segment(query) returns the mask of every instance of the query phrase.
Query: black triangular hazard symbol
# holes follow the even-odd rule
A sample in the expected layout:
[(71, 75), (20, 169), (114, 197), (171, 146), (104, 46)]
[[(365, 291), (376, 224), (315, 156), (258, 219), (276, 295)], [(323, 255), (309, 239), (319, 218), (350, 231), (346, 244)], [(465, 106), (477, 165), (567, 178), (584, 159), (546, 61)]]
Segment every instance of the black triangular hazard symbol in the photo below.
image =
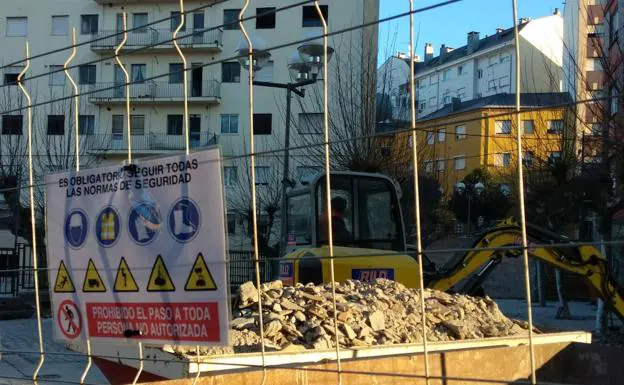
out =
[(63, 261), (61, 260), (57, 274), (54, 287), (54, 292), (59, 293), (75, 293), (75, 287), (72, 280), (70, 275)]
[(175, 287), (164, 262), (161, 256), (158, 255), (151, 272), (148, 283), (147, 291), (152, 292), (158, 292), (175, 291)]
[(89, 259), (88, 266), (83, 284), (83, 292), (106, 292), (106, 288), (101, 277), (98, 272), (92, 259)]
[(204, 259), (202, 253), (199, 253), (188, 276), (185, 286), (185, 291), (212, 291), (217, 290), (216, 284)]
[(138, 292), (139, 290), (137, 283), (130, 270), (124, 257), (121, 257), (114, 285), (113, 292)]

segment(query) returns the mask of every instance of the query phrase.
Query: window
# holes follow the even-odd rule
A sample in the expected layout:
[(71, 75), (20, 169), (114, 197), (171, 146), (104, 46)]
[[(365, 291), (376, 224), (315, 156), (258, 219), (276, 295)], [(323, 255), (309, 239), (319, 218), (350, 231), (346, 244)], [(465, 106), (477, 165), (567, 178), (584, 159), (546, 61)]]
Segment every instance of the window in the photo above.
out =
[(426, 139), (426, 143), (429, 145), (433, 145), (435, 142), (435, 137), (433, 132), (427, 132)]
[(133, 16), (133, 33), (147, 33), (148, 15), (147, 13), (134, 13)]
[(498, 134), (507, 135), (511, 134), (511, 120), (496, 120), (495, 123), (495, 133)]
[(79, 84), (95, 84), (96, 82), (96, 66), (94, 65), (81, 65), (79, 68)]
[(69, 16), (51, 16), (51, 36), (67, 36), (69, 33)]
[(145, 131), (145, 116), (143, 115), (131, 115), (131, 135), (136, 136), (144, 135)]
[(240, 83), (240, 64), (237, 62), (226, 62), (222, 64), (222, 83)]
[(465, 168), (465, 156), (463, 155), (459, 156), (455, 156), (454, 159), (454, 169), (457, 170), (464, 170)]
[[(171, 21), (170, 27), (170, 31), (172, 32), (176, 31), (179, 26), (181, 21), (180, 12), (178, 11), (173, 11), (172, 13), (171, 11), (171, 16), (170, 23)], [(180, 28), (180, 32), (186, 31), (186, 27), (187, 23), (186, 16), (185, 18), (185, 22), (181, 29)]]
[(443, 103), (444, 105), (449, 104), (452, 102), (452, 99), (450, 95), (444, 95), (443, 99)]
[(169, 84), (179, 84), (183, 83), (183, 69), (184, 71), (183, 63), (170, 63), (169, 66)]
[(499, 85), (500, 87), (504, 87), (509, 86), (509, 76), (503, 76), (499, 78)]
[(523, 153), (523, 165), (527, 167), (531, 167), (533, 166), (534, 158), (534, 153), (530, 151), (528, 151)]
[(232, 214), (228, 213), (227, 216), (227, 228), (228, 234), (235, 234), (236, 232), (236, 214)]
[(262, 114), (258, 113), (253, 115), (254, 135), (270, 135), (272, 131), (272, 114)]
[[(302, 27), (322, 27), (322, 22), (318, 14), (315, 6), (302, 6)], [(320, 5), (321, 12), (325, 20), (328, 21), (328, 5)]]
[(64, 135), (64, 115), (48, 115), (47, 128), (47, 135)]
[(240, 9), (226, 9), (224, 10), (223, 25), (224, 23), (223, 29), (226, 30), (238, 30), (239, 28), (238, 22), (239, 20)]
[(511, 153), (507, 152), (503, 153), (500, 153), (496, 154), (495, 159), (495, 165), (498, 167), (508, 168), (510, 166), (511, 162)]
[(238, 134), (238, 114), (222, 114), (221, 117), (221, 134)]
[(18, 81), (19, 73), (5, 73), (4, 76), (4, 84), (7, 85), (17, 85), (18, 83)]
[(95, 116), (93, 115), (79, 115), (79, 117), (78, 130), (80, 135), (93, 135), (95, 131)]
[(610, 95), (610, 111), (611, 115), (615, 115), (617, 113), (618, 107), (618, 103), (617, 90), (614, 86), (613, 88), (611, 88), (609, 93)]
[(6, 37), (18, 37), (27, 36), (27, 17), (6, 17)]
[(510, 55), (501, 55), (500, 59), (500, 63), (506, 63), (510, 61)]
[(90, 35), (97, 34), (98, 30), (99, 15), (81, 15), (81, 35)]
[(483, 69), (478, 69), (477, 74), (478, 79), (484, 78), (483, 77)]
[(269, 7), (267, 8), (256, 8), (256, 29), (274, 29), (276, 24), (276, 18), (275, 7)]
[(269, 177), (270, 167), (266, 166), (256, 166), (255, 169), (256, 183), (254, 184), (259, 185), (268, 185), (269, 183)]
[(132, 82), (137, 83), (143, 83), (145, 82), (146, 72), (146, 65), (144, 64), (132, 64), (131, 67), (131, 78)]
[(170, 135), (182, 135), (183, 131), (183, 115), (168, 115), (167, 118), (167, 134)]
[(548, 158), (548, 163), (551, 164), (561, 159), (562, 153), (559, 151), (553, 151), (555, 152), (550, 152)]
[(321, 134), (323, 131), (323, 120), (324, 116), (323, 113), (300, 113), (298, 119), (298, 134)]
[(237, 172), (237, 167), (235, 166), (224, 166), (223, 171), (224, 169), (224, 184), (229, 187), (233, 186), (237, 183), (238, 179)]
[(274, 62), (270, 61), (266, 63), (266, 64), (262, 69), (256, 72), (254, 72), (255, 77), (254, 80), (259, 81), (273, 82), (273, 74)]
[(438, 142), (444, 142), (445, 140), (446, 132), (447, 131), (443, 128), (438, 131), (437, 138)]
[(461, 125), (455, 127), (455, 139), (457, 140), (461, 140), (466, 139), (466, 126)]
[(112, 116), (112, 120), (111, 131), (113, 140), (119, 140), (123, 139), (124, 133), (124, 116), (122, 115), (114, 115)]
[(49, 68), (50, 75), (49, 76), (49, 85), (52, 86), (64, 86), (65, 84), (66, 77), (63, 71), (63, 66), (59, 65), (50, 65)]
[(465, 69), (463, 65), (459, 65), (457, 69), (457, 75), (460, 76), (465, 74), (466, 73)]
[(591, 135), (594, 136), (601, 136), (602, 134), (602, 125), (599, 123), (592, 123), (591, 126)]
[(437, 105), (437, 97), (431, 97), (428, 102), (428, 104), (430, 107), (434, 107), (434, 109)]
[(311, 166), (297, 166), (296, 172), (297, 174), (297, 180), (301, 182), (308, 181), (310, 180), (321, 171), (321, 167)]
[(425, 167), (424, 168), (425, 172), (430, 173), (434, 172), (433, 171), (433, 161), (425, 161), (424, 163)]
[(445, 160), (443, 159), (438, 159), (436, 162), (436, 167), (437, 171), (444, 171), (445, 167)]
[(426, 109), (426, 101), (422, 101), (424, 102), (420, 102), (419, 107), (419, 111), (422, 111)]
[(450, 80), (451, 76), (451, 69), (448, 69), (443, 72), (443, 76), (442, 80), (445, 81)]
[(526, 135), (530, 135), (534, 134), (534, 121), (532, 120), (523, 120), (522, 123), (523, 129), (523, 133)]
[(438, 83), (438, 79), (436, 75), (431, 75), (430, 78), (430, 85), (433, 85)]
[(464, 100), (466, 97), (466, 91), (465, 87), (464, 87), (457, 89), (457, 96), (460, 100)]
[(548, 121), (547, 122), (547, 133), (552, 134), (561, 134), (563, 131), (563, 120), (550, 120)]
[(494, 80), (489, 80), (488, 83), (488, 88), (489, 92), (491, 90), (495, 90), (496, 88), (496, 81)]
[(2, 135), (22, 135), (23, 116), (21, 115), (2, 115)]

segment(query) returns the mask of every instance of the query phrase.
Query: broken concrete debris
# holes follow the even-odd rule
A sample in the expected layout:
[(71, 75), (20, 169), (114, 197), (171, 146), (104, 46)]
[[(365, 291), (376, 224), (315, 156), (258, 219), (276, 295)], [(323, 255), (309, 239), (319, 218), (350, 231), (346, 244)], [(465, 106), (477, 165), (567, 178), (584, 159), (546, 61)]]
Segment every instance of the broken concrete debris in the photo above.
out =
[[(263, 284), (260, 291), (249, 281), (239, 287), (235, 317), (231, 323), (231, 352), (260, 351), (260, 337), (258, 301), (262, 295), (265, 347), (267, 351), (276, 350), (326, 349), (334, 347), (337, 338), (341, 347), (354, 347), (384, 344), (413, 343), (422, 342), (420, 294), (418, 289), (409, 289), (400, 283), (383, 279), (378, 279), (372, 282), (363, 282), (351, 280), (336, 284), (337, 330), (334, 325), (331, 284), (316, 285), (310, 284), (285, 287), (278, 281)], [(526, 327), (504, 316), (492, 299), (453, 294), (427, 289), (424, 294), (427, 337), (428, 341), (446, 341), (515, 335), (527, 333)], [(214, 354), (212, 349), (201, 354)], [(191, 353), (195, 347), (188, 347)], [(177, 351), (185, 349), (181, 346)]]

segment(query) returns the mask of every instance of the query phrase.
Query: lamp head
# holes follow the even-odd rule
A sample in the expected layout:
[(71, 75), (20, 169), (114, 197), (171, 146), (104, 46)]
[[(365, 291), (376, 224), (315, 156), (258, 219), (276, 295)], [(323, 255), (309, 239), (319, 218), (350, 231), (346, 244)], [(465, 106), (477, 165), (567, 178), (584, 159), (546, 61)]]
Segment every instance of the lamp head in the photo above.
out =
[(242, 68), (249, 71), (250, 66), (253, 65), (253, 71), (260, 71), (269, 61), (271, 55), (267, 48), (266, 42), (262, 38), (251, 36), (251, 41), (253, 49), (253, 63), (250, 63), (249, 54), (250, 49), (247, 41), (244, 37), (240, 39), (235, 53), (239, 56), (238, 61)]

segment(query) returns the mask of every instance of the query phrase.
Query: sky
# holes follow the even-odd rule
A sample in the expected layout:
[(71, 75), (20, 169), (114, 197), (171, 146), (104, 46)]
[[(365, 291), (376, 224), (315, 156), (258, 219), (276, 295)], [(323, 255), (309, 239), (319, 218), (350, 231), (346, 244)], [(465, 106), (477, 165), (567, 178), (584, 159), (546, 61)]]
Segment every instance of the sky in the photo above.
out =
[[(414, 15), (414, 36), (417, 54), (423, 57), (424, 45), (427, 41), (433, 43), (434, 51), (434, 57), (438, 55), (441, 44), (456, 48), (465, 45), (467, 32), (474, 31), (480, 32), (481, 37), (495, 33), (495, 29), (499, 27), (506, 28), (512, 27), (512, 0), (465, 0), (455, 3)], [(379, 37), (379, 55), (378, 61), (381, 65), (387, 56), (398, 51), (407, 52), (409, 44), (409, 16), (380, 24)], [(518, 17), (529, 17), (533, 19), (551, 15), (557, 7), (563, 12), (563, 0), (518, 0)], [(380, 19), (409, 11), (409, 0), (380, 0)], [(445, 0), (414, 0), (414, 10), (442, 2)]]

